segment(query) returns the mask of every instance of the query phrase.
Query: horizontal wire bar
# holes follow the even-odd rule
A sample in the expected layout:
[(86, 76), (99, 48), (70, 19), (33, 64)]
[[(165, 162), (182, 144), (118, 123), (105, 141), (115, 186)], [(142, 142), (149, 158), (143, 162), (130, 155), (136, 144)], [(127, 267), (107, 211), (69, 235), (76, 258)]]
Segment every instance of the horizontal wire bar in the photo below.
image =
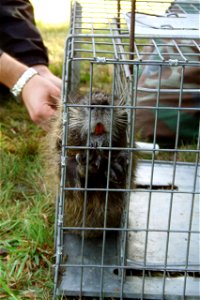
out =
[[(130, 151), (143, 152), (149, 152), (153, 153), (158, 151), (160, 152), (179, 153), (199, 153), (200, 151), (199, 149), (171, 149), (165, 148), (167, 149), (162, 148), (159, 148), (159, 151), (156, 147), (154, 148), (150, 148), (144, 147), (146, 148), (128, 147), (130, 146), (124, 147), (118, 147), (110, 146), (105, 147), (101, 146), (102, 147), (83, 146), (67, 145), (67, 144), (62, 147), (67, 150), (104, 150), (108, 151), (111, 150), (115, 151), (118, 150), (122, 150), (130, 152)], [(177, 161), (176, 164), (176, 165), (183, 163)], [(165, 161), (161, 161), (162, 164)], [(155, 160), (156, 162), (158, 161), (156, 160)]]
[[(80, 61), (80, 62), (83, 61), (91, 62), (99, 64), (117, 64), (124, 65), (122, 64), (137, 65), (155, 65), (172, 66), (173, 68), (173, 61), (169, 60), (171, 59), (165, 61), (157, 60), (136, 60), (138, 59), (130, 60), (126, 59), (128, 60), (121, 59), (117, 60), (114, 58), (104, 57), (104, 62), (98, 60), (98, 57), (92, 58), (94, 57), (78, 57), (80, 58), (73, 57), (69, 57), (69, 61), (75, 61), (73, 62)], [(186, 61), (179, 61), (175, 59), (174, 64), (174, 66), (193, 66), (198, 67), (200, 66), (200, 62), (192, 61), (184, 62)]]
[[(62, 230), (66, 232), (67, 231), (78, 231), (76, 230), (83, 231), (95, 231), (118, 232), (137, 232), (135, 233), (142, 232), (153, 232), (158, 233), (156, 232), (163, 233), (179, 233), (186, 234), (188, 233), (188, 230), (169, 229), (155, 229), (147, 228), (149, 229), (143, 228), (134, 228), (128, 227), (124, 228), (120, 227), (116, 228), (106, 227), (79, 227), (62, 226)], [(200, 230), (193, 230), (189, 231), (192, 234), (200, 234)]]
[[(185, 44), (183, 40), (180, 44), (180, 42), (176, 41), (176, 44), (180, 47), (187, 47), (193, 48), (196, 50), (200, 50), (200, 47), (195, 40), (191, 40), (190, 43), (190, 44), (186, 43)], [(143, 41), (142, 44), (141, 42), (140, 44), (138, 39), (136, 39), (136, 45), (139, 47), (150, 47), (154, 48), (154, 44), (153, 44), (149, 42), (148, 43)], [(84, 42), (85, 43), (93, 43), (89, 41), (88, 40), (77, 40), (77, 37), (74, 41), (75, 45), (77, 43), (82, 43)], [(168, 48), (174, 48), (174, 41), (173, 39), (171, 43), (170, 40), (167, 45)], [(192, 55), (199, 57), (200, 54), (199, 53), (191, 52), (188, 53), (186, 52), (187, 55)], [(166, 46), (166, 44), (161, 42), (156, 41), (157, 46), (162, 47)], [(98, 43), (101, 45), (107, 45), (108, 41), (106, 44), (105, 40), (100, 41), (102, 42), (95, 42)], [(125, 46), (129, 46), (129, 43), (122, 40), (121, 44)], [(147, 52), (142, 52), (142, 51), (140, 52), (144, 54), (146, 53), (150, 54), (154, 54), (154, 53), (146, 51)], [(169, 52), (162, 52), (165, 54), (169, 54)], [(149, 39), (145, 39), (145, 41), (149, 41)], [(111, 43), (110, 41), (110, 45), (113, 45), (112, 41)], [(178, 56), (178, 53), (171, 53), (173, 54), (177, 54)], [(118, 37), (120, 37), (119, 34)], [(193, 42), (194, 45), (192, 45)]]
[[(162, 106), (157, 106), (139, 105), (133, 105), (135, 106), (127, 105), (102, 105), (96, 104), (98, 105), (90, 104), (75, 104), (67, 102), (65, 102), (62, 104), (67, 106), (65, 107), (72, 107), (76, 108), (80, 107), (87, 108), (93, 108), (95, 107), (100, 108), (113, 109), (118, 108), (122, 108), (128, 110), (134, 109), (132, 110), (142, 109), (159, 110), (157, 111), (164, 110), (169, 110), (182, 111), (191, 110), (200, 111), (200, 106), (196, 107), (186, 107), (180, 106), (182, 107)], [(156, 90), (155, 88), (154, 92), (158, 92), (159, 90), (160, 89)], [(196, 92), (200, 93), (200, 90), (196, 90)], [(194, 91), (193, 89), (192, 91)], [(147, 90), (148, 92), (148, 89)], [(180, 91), (179, 92), (180, 94)]]
[[(100, 265), (102, 264), (82, 264), (76, 263), (78, 264), (68, 263), (61, 263), (59, 266), (64, 268), (65, 267), (85, 268), (112, 268), (117, 269), (132, 270), (133, 268), (133, 266), (126, 265), (112, 264), (108, 265), (106, 264)], [(177, 268), (170, 265), (168, 268), (168, 266), (165, 268), (161, 266), (157, 266), (153, 267), (151, 264), (150, 267), (141, 265), (140, 268), (136, 268), (137, 271), (138, 269), (150, 271), (153, 270), (160, 271), (164, 271), (179, 272), (195, 272), (193, 273), (199, 272), (199, 270), (192, 268), (184, 268), (182, 264), (181, 266), (183, 267), (177, 267)], [(57, 266), (54, 263), (53, 267)]]
[[(165, 185), (160, 184), (160, 190), (156, 184), (156, 189), (153, 189), (154, 184), (152, 184), (152, 188), (146, 188), (147, 183), (146, 185), (145, 183), (145, 188), (137, 189), (127, 189), (129, 188), (124, 189), (118, 188), (119, 189), (109, 188), (102, 188), (94, 187), (96, 188), (91, 188), (85, 187), (87, 188), (68, 187), (62, 187), (63, 191), (77, 191), (82, 192), (86, 191), (91, 192), (97, 192), (95, 191), (102, 192), (115, 192), (117, 193), (122, 192), (147, 193), (151, 192), (152, 193), (174, 194), (187, 194), (192, 196), (193, 195), (200, 195), (200, 191), (195, 191), (193, 192), (189, 191), (185, 191), (173, 189), (170, 189), (166, 188), (165, 190), (165, 187), (169, 187)], [(150, 183), (149, 186), (151, 186)]]

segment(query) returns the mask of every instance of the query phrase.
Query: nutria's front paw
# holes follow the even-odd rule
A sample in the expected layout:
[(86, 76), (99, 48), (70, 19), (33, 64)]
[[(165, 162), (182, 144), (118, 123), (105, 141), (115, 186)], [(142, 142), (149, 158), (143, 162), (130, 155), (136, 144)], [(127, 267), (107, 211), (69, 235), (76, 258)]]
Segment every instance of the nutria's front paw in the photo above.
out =
[(121, 183), (125, 181), (127, 172), (128, 162), (128, 156), (127, 152), (123, 151), (120, 151), (111, 161), (110, 178), (110, 182), (115, 183)]
[[(101, 155), (95, 150), (90, 150), (87, 159), (87, 151), (82, 153), (78, 153), (76, 156), (77, 165), (77, 169), (80, 176), (83, 178), (86, 176), (87, 168), (88, 168), (88, 174), (93, 174), (97, 173), (100, 167), (101, 161)], [(87, 165), (88, 163), (88, 166)]]

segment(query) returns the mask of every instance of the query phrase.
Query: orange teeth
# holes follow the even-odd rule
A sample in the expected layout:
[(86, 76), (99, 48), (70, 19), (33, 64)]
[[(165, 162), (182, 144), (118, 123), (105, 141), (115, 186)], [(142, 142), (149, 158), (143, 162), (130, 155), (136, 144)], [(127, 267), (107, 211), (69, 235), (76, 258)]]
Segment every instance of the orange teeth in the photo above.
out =
[(97, 123), (95, 129), (95, 135), (100, 135), (104, 133), (105, 133), (105, 128), (103, 124), (101, 123)]

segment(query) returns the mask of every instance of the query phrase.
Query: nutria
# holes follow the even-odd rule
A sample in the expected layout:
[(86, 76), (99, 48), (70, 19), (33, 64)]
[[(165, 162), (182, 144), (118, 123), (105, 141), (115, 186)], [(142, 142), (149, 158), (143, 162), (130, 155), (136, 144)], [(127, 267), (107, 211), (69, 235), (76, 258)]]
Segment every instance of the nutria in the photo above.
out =
[[(89, 103), (89, 95), (71, 103), (83, 106), (77, 107), (73, 106), (68, 108), (67, 136), (64, 137), (66, 144), (66, 149), (70, 145), (70, 149), (65, 150), (66, 162), (65, 172), (66, 176), (65, 188), (64, 219), (64, 226), (69, 227), (84, 227), (101, 228), (105, 227), (114, 228), (119, 227), (124, 206), (125, 195), (125, 191), (107, 191), (99, 189), (126, 189), (129, 155), (127, 149), (111, 149), (116, 147), (123, 148), (127, 148), (127, 113), (125, 109), (121, 107), (117, 107), (113, 109), (109, 108), (112, 102), (112, 97), (107, 94), (99, 92), (94, 92)], [(57, 120), (53, 124), (51, 135), (52, 158), (50, 160), (55, 162), (54, 169), (57, 169), (58, 178), (60, 178), (60, 163), (63, 134), (62, 132), (63, 124), (58, 114)], [(85, 230), (85, 237), (92, 237), (101, 234), (103, 230)], [(133, 188), (136, 160), (134, 156), (131, 174)], [(85, 149), (73, 149), (73, 146), (86, 146)], [(115, 105), (121, 105), (122, 102), (118, 102), (114, 101)], [(79, 234), (81, 231), (77, 229), (72, 231)], [(85, 187), (93, 190), (84, 191)], [(67, 190), (67, 188), (75, 188), (75, 190)], [(107, 167), (110, 160), (110, 168)], [(82, 191), (77, 189), (82, 187)]]

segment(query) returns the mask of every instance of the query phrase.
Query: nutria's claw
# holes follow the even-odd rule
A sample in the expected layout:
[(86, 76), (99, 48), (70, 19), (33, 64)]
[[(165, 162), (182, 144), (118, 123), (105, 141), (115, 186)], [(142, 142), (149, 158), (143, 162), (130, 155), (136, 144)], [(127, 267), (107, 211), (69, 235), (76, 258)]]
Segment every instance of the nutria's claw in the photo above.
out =
[(79, 153), (77, 153), (75, 159), (76, 157), (76, 162), (79, 164), (81, 164), (81, 154)]
[(110, 179), (110, 181), (115, 183), (124, 181), (126, 177), (127, 168), (128, 164), (128, 160), (127, 153), (122, 151), (111, 161)]
[[(78, 164), (77, 166), (79, 174), (82, 176), (80, 177), (85, 177), (85, 175), (88, 168), (88, 173), (91, 174), (97, 173), (100, 167), (102, 158), (98, 151), (92, 150), (90, 150), (88, 155), (90, 156), (87, 159), (87, 152), (81, 153), (76, 154), (76, 160)], [(88, 163), (88, 167), (87, 165)]]
[(99, 169), (101, 161), (101, 156), (99, 155), (97, 155), (96, 160), (95, 159), (94, 164), (97, 168), (98, 169)]

